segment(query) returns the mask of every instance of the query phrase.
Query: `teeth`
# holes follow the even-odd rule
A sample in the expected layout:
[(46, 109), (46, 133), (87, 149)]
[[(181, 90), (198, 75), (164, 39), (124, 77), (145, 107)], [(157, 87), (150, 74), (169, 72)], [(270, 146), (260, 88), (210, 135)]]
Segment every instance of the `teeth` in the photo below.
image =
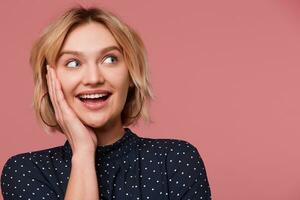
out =
[(90, 95), (81, 95), (78, 97), (83, 98), (90, 98), (91, 99), (103, 97), (109, 94), (92, 94)]

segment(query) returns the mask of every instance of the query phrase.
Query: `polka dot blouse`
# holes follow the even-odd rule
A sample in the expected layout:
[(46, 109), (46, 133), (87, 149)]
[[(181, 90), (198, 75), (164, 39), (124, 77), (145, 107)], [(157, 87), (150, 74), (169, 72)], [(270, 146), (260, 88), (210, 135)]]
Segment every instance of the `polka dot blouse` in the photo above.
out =
[[(125, 128), (125, 134), (117, 141), (110, 145), (102, 146), (98, 146), (96, 152), (96, 162), (95, 162), (101, 200), (148, 200), (206, 200), (211, 199), (211, 194), (204, 164), (196, 148), (190, 143), (183, 140), (173, 139), (165, 139), (143, 138), (134, 133), (129, 128)], [(72, 153), (70, 144), (67, 139), (63, 146), (59, 146), (47, 149), (15, 155), (9, 158), (4, 165), (1, 176), (1, 187), (4, 200), (18, 199), (33, 200), (48, 200), (63, 199), (66, 191), (71, 169), (71, 162)]]

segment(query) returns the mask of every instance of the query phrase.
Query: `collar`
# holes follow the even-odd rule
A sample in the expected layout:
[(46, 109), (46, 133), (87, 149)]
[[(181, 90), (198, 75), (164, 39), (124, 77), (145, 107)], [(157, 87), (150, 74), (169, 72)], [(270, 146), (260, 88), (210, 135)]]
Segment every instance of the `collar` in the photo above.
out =
[[(107, 160), (116, 159), (125, 155), (130, 151), (131, 151), (134, 146), (136, 146), (136, 144), (139, 138), (139, 136), (133, 132), (128, 128), (124, 128), (125, 132), (123, 136), (118, 140), (112, 144), (101, 146), (97, 146), (96, 151), (96, 160)], [(71, 159), (72, 155), (72, 150), (68, 140), (66, 140), (63, 146), (63, 148), (68, 157)]]

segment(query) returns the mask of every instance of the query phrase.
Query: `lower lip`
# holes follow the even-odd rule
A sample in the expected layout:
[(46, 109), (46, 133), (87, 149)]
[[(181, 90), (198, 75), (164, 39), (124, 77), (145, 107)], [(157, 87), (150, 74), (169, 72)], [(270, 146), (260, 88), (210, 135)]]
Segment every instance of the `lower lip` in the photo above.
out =
[(87, 109), (92, 110), (98, 110), (102, 108), (107, 105), (108, 102), (111, 97), (111, 95), (104, 101), (98, 101), (94, 102), (88, 101), (90, 102), (84, 102), (79, 99), (79, 100)]

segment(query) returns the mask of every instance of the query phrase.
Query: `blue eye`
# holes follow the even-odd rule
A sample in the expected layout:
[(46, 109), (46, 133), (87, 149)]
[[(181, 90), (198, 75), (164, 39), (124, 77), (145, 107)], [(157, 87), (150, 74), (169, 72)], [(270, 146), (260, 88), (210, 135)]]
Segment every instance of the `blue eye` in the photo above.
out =
[[(77, 64), (76, 63), (80, 64), (79, 63), (77, 60), (71, 59), (73, 60), (69, 60), (66, 64), (66, 66), (67, 66), (72, 68), (77, 66), (73, 66)], [(71, 63), (71, 64), (70, 65), (70, 63)], [(73, 64), (72, 65), (72, 63), (73, 63)]]
[(104, 63), (107, 59), (109, 64), (110, 63), (111, 63), (119, 61), (118, 60), (118, 58), (116, 56), (110, 55), (106, 57), (104, 61)]

